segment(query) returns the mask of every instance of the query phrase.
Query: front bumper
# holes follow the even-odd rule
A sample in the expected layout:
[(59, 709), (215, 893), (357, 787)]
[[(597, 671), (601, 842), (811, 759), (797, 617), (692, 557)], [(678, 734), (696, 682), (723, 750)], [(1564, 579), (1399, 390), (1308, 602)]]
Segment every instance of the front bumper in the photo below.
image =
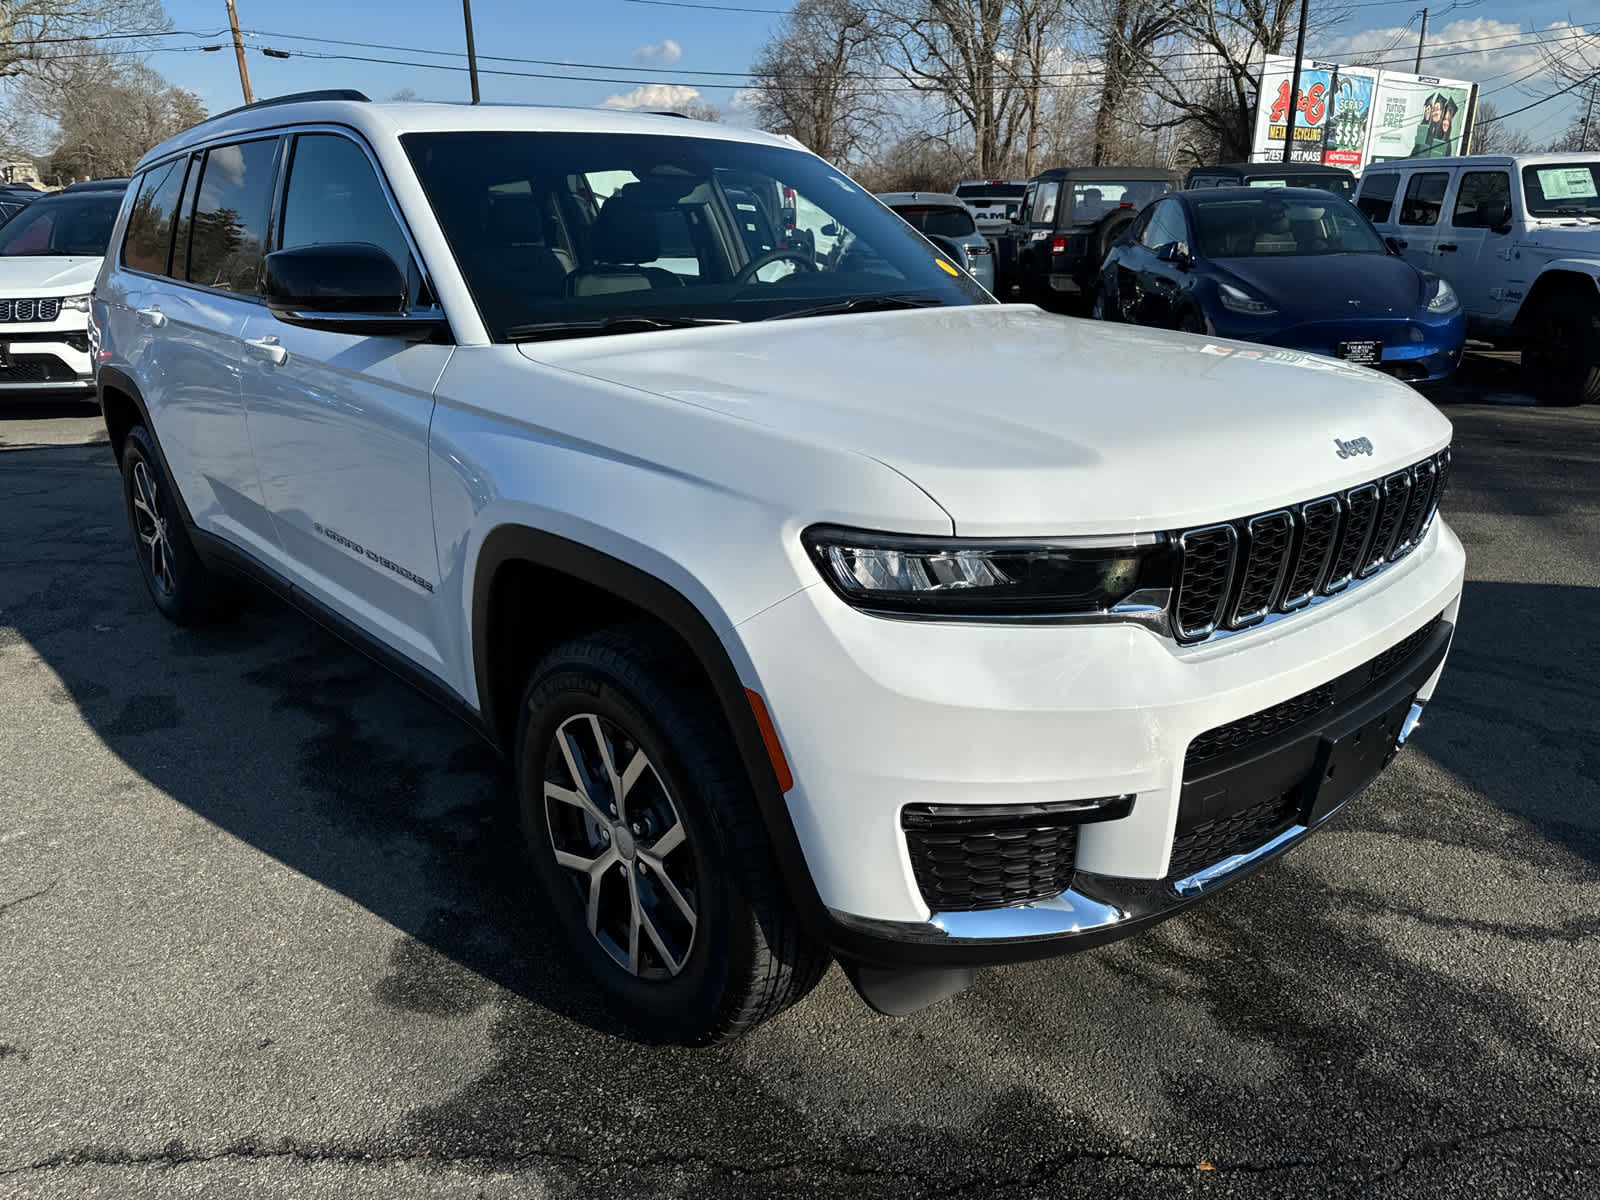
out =
[(1207, 319), (1217, 335), (1336, 358), (1340, 342), (1373, 341), (1382, 342), (1381, 361), (1371, 366), (1408, 383), (1439, 382), (1449, 377), (1460, 363), (1466, 339), (1466, 318), (1461, 310), (1443, 317), (1383, 318), (1354, 321), (1322, 321), (1283, 326), (1273, 324), (1281, 318), (1261, 318), (1228, 312), (1215, 304)]
[[(1186, 648), (1134, 625), (1031, 626), (905, 621), (867, 616), (849, 608), (820, 583), (743, 623), (738, 629), (796, 778), (786, 802), (812, 881), (831, 919), (830, 936), (841, 955), (889, 964), (1000, 961), (1059, 953), (1123, 935), (1172, 913), (1301, 840), (1315, 823), (1271, 829), (1243, 860), (1218, 871), (1218, 861), (1170, 875), (1194, 803), (1186, 800), (1185, 766), (1190, 744), (1201, 735), (1327, 685), (1438, 621), (1453, 626), (1465, 563), (1458, 541), (1442, 520), (1435, 520), (1423, 543), (1403, 561), (1341, 596), (1262, 628)], [(1071, 887), (1055, 899), (977, 912), (935, 913), (924, 900), (901, 823), (907, 805), (1036, 805), (1131, 795), (1129, 815), (1080, 827)], [(1293, 731), (1300, 754), (1371, 696), (1351, 699)], [(1440, 672), (1448, 632), (1424, 675), (1408, 680), (1402, 723), (1412, 702), (1427, 702)]]
[(58, 320), (50, 322), (23, 322), (0, 325), (0, 395), (80, 395), (92, 393), (94, 389), (92, 362), (87, 337), (87, 314), (64, 310)]

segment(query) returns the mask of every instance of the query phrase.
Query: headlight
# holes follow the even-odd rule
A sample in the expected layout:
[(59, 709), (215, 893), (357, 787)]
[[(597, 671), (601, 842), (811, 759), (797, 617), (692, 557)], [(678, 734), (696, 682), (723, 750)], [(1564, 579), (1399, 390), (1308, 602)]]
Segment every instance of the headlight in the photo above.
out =
[(90, 311), (90, 304), (91, 294), (87, 293), (79, 295), (64, 297), (61, 301), (61, 307), (63, 311), (74, 311), (86, 313)]
[(1436, 278), (1435, 283), (1435, 289), (1426, 304), (1426, 308), (1430, 313), (1443, 314), (1452, 312), (1459, 308), (1459, 299), (1450, 284), (1442, 278)]
[(1225, 283), (1219, 285), (1219, 298), (1224, 307), (1234, 312), (1258, 316), (1271, 315), (1277, 312), (1275, 307), (1265, 301), (1251, 295), (1240, 289)]
[[(838, 595), (855, 607), (892, 613), (978, 617), (1042, 617), (1105, 613), (1126, 602), (1164, 606), (1173, 580), (1172, 548), (1163, 535), (1026, 541), (917, 537), (817, 526), (804, 533), (803, 542), (822, 575)], [(1135, 598), (1135, 593), (1147, 590), (1161, 594)]]

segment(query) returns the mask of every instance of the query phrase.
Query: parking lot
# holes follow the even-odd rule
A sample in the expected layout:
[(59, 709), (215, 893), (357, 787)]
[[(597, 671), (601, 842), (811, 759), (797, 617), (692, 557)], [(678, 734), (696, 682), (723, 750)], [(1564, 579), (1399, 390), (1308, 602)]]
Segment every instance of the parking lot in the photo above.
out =
[(150, 606), (132, 558), (115, 470), (93, 411), (69, 407), (0, 410), (0, 1023), (0, 1196), (1057, 1196), (1573, 1196), (1600, 1191), (1600, 678), (1600, 410), (1531, 407), (1504, 357), (1475, 356), (1439, 401), (1457, 426), (1456, 475), (1443, 509), (1469, 548), (1468, 582), (1450, 668), (1414, 742), (1380, 781), (1307, 846), (1208, 905), (1143, 937), (1069, 958), (987, 972), (958, 999), (899, 1022), (870, 1013), (835, 968), (803, 1004), (736, 1045), (705, 1051), (639, 1045), (610, 1031), (528, 907), (500, 768), (473, 735), (317, 627), (261, 598), (231, 626), (198, 633), (169, 627)]

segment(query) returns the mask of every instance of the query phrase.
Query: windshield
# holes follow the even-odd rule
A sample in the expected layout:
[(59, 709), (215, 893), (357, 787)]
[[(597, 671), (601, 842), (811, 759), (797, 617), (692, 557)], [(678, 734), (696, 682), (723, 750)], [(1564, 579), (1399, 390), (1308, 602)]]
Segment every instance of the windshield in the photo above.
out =
[(1107, 213), (1122, 207), (1137, 211), (1173, 189), (1166, 180), (1131, 181), (1096, 180), (1089, 182), (1073, 182), (1070, 219), (1074, 224), (1092, 224), (1101, 220)]
[(1367, 220), (1348, 202), (1330, 193), (1314, 198), (1266, 193), (1260, 196), (1192, 197), (1189, 202), (1200, 252), (1212, 258), (1281, 257), (1348, 253), (1385, 254), (1386, 246)]
[(526, 328), (640, 318), (628, 328), (658, 328), (675, 322), (760, 320), (870, 300), (952, 305), (993, 302), (975, 282), (953, 268), (903, 221), (823, 161), (802, 151), (730, 140), (657, 135), (514, 132), (408, 134), (402, 140), (494, 340), (507, 342)]
[(101, 256), (105, 254), (122, 198), (121, 193), (81, 194), (44, 198), (30, 203), (26, 209), (0, 227), (0, 256), (31, 256), (68, 255)]
[(972, 214), (965, 207), (921, 205), (891, 206), (904, 220), (923, 233), (959, 239), (973, 235), (976, 229)]
[(1522, 173), (1526, 209), (1530, 216), (1600, 216), (1600, 161), (1524, 166)]

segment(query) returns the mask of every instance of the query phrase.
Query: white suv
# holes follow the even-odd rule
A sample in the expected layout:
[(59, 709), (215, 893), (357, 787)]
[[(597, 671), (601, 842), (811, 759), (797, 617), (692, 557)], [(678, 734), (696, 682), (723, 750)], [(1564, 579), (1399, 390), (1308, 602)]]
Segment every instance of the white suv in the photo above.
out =
[(90, 291), (97, 276), (123, 194), (123, 180), (104, 185), (84, 184), (34, 200), (0, 227), (0, 400), (22, 394), (31, 398), (92, 396), (94, 383), (87, 329)]
[(1600, 155), (1544, 153), (1393, 161), (1370, 167), (1363, 173), (1356, 204), (1414, 265), (1448, 279), (1466, 311), (1471, 336), (1522, 349), (1532, 388), (1548, 404), (1600, 403)]
[[(1450, 424), (1407, 386), (1326, 359), (1056, 317), (996, 302), (912, 229), (822, 160), (774, 137), (669, 117), (548, 109), (395, 104), (319, 96), (264, 103), (205, 122), (141, 162), (93, 300), (106, 424), (120, 461), (134, 546), (155, 604), (180, 623), (215, 616), (226, 602), (223, 573), (251, 575), (340, 629), (468, 720), (512, 759), (540, 907), (622, 1012), (653, 1035), (703, 1041), (740, 1032), (804, 994), (833, 954), (876, 1008), (905, 1013), (964, 986), (974, 965), (1063, 952), (1127, 934), (1188, 906), (1295, 844), (1374, 777), (1410, 732), (1443, 667), (1463, 582), (1463, 550), (1435, 511), (1449, 465)], [(768, 248), (729, 195), (796, 194), (800, 231)]]

